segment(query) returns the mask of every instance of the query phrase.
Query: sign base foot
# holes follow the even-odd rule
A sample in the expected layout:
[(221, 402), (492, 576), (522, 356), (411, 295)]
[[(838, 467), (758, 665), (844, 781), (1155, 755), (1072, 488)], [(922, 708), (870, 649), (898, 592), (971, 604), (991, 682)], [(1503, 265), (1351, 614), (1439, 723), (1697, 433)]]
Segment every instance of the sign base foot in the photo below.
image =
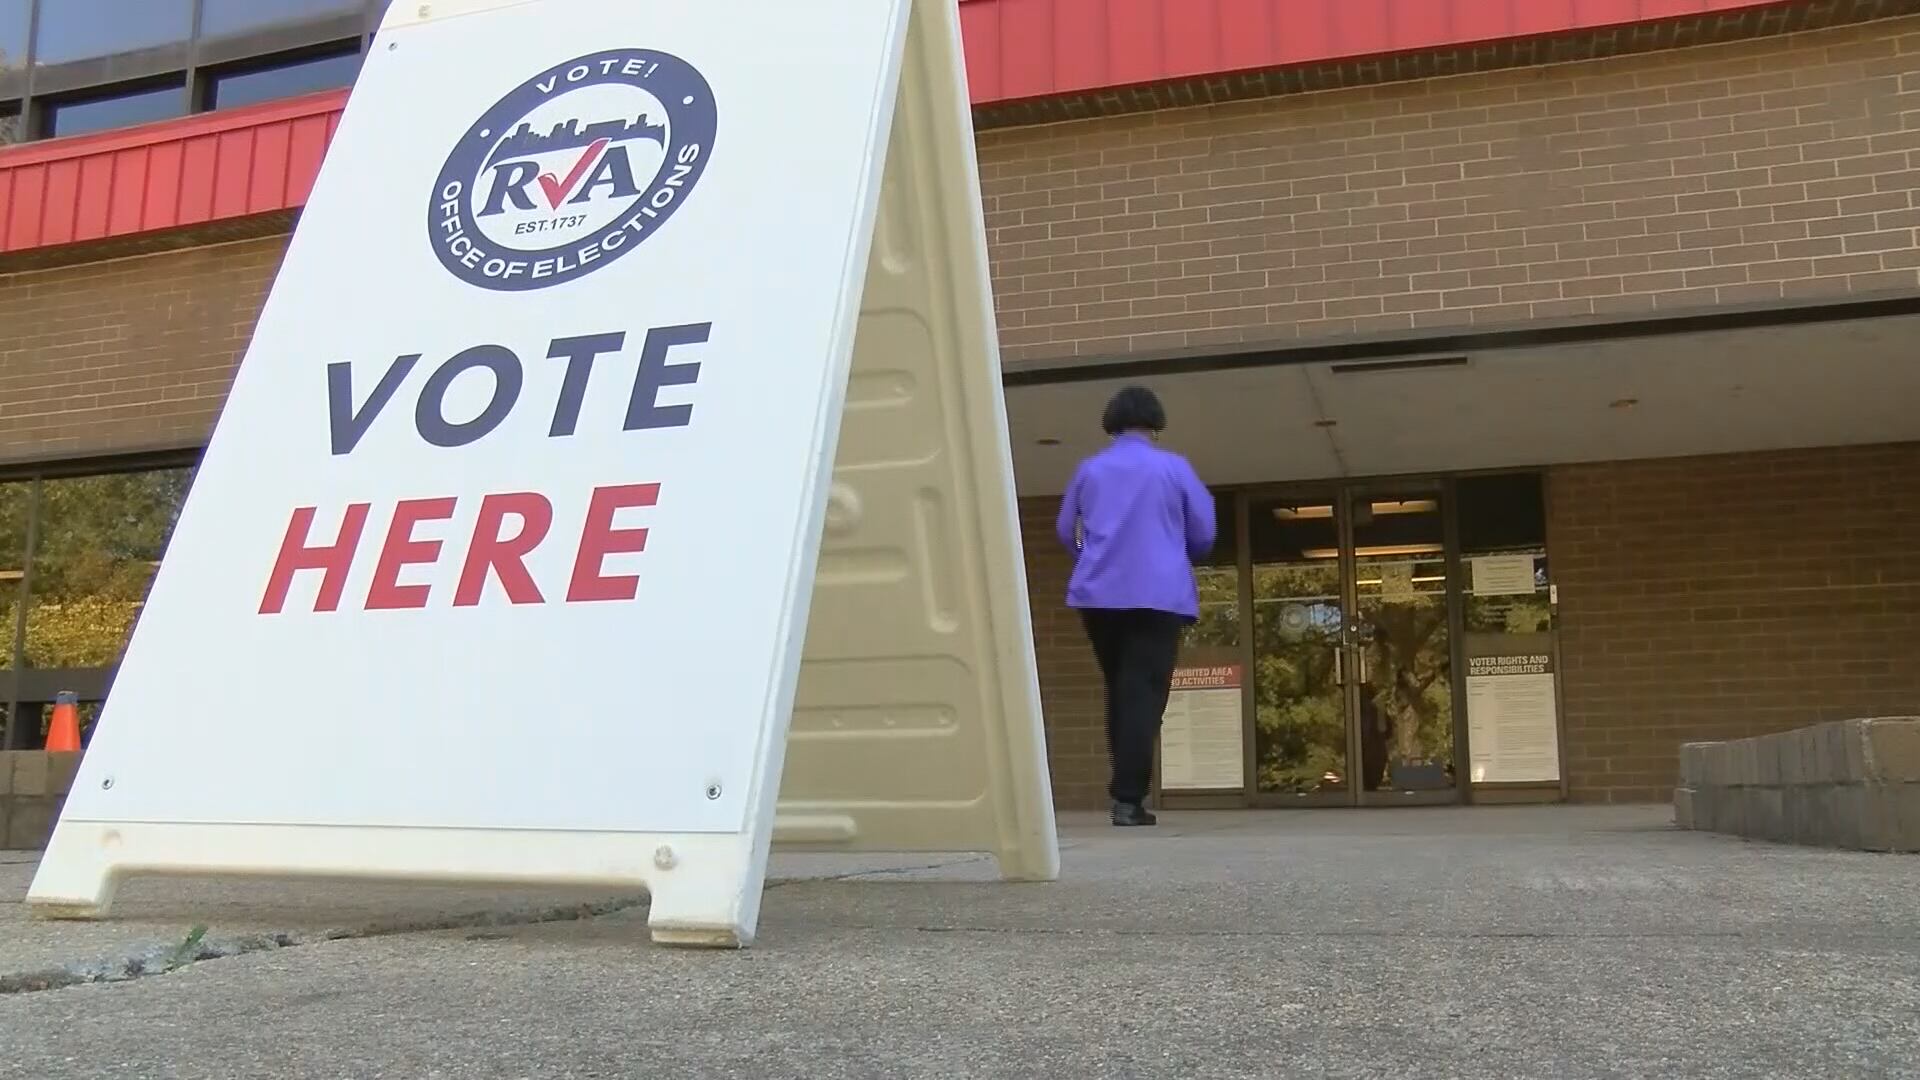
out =
[(58, 826), (39, 865), (25, 906), (31, 918), (49, 921), (96, 921), (108, 918), (122, 873), (109, 861), (98, 854), (118, 847), (121, 838), (117, 830), (63, 823)]
[(744, 948), (751, 942), (736, 928), (710, 928), (650, 925), (652, 943), (665, 947), (705, 950), (735, 950)]
[(656, 943), (713, 948), (741, 948), (751, 944), (764, 882), (764, 863), (752, 857), (750, 837), (720, 834), (660, 834), (337, 826), (168, 824), (62, 821), (40, 864), (25, 904), (33, 918), (53, 920), (93, 920), (107, 918), (119, 880), (130, 875), (220, 875), (628, 889), (650, 896), (649, 925)]
[(1002, 881), (1011, 883), (1056, 881), (1059, 876), (1059, 861), (1055, 852), (1030, 848), (1023, 848), (1014, 851), (1001, 853), (996, 856), (996, 863)]

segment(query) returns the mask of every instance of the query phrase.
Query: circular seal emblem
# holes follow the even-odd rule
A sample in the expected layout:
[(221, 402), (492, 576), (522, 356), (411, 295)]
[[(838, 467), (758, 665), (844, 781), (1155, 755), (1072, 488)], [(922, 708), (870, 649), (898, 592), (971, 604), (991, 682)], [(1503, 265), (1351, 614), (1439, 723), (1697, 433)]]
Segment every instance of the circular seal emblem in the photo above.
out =
[(716, 105), (706, 79), (686, 61), (661, 51), (617, 48), (573, 59), (543, 72), (506, 94), (467, 131), (447, 159), (433, 190), (429, 219), (430, 241), (443, 267), (468, 284), (495, 291), (528, 291), (566, 284), (611, 264), (656, 233), (693, 192), (710, 156), (717, 125)]
[(1306, 606), (1296, 603), (1289, 603), (1282, 607), (1280, 614), (1280, 631), (1283, 640), (1291, 641), (1300, 640), (1311, 626), (1311, 616)]

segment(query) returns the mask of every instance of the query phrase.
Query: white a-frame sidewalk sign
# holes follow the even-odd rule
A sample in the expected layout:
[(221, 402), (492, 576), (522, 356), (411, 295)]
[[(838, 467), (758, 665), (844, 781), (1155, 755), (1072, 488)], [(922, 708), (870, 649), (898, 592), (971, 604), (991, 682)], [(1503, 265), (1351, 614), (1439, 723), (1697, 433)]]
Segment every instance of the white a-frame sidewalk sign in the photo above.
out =
[(370, 53), (237, 378), (28, 901), (49, 917), (97, 917), (127, 873), (250, 873), (645, 886), (656, 940), (735, 946), (753, 937), (771, 844), (993, 852), (1008, 879), (1050, 880), (1058, 868), (955, 0), (407, 0), (395, 4)]

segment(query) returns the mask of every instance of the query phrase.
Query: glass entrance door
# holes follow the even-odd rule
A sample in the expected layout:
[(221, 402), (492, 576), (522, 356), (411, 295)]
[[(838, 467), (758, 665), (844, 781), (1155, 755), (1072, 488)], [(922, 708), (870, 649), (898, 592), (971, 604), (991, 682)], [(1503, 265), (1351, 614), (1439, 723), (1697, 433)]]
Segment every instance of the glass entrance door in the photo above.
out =
[(1365, 486), (1344, 484), (1246, 495), (1243, 510), (1249, 554), (1251, 615), (1250, 737), (1246, 741), (1252, 802), (1269, 805), (1401, 805), (1458, 801), (1446, 528), (1438, 485)]
[(1458, 800), (1447, 551), (1444, 519), (1438, 487), (1350, 488), (1345, 495), (1352, 563), (1353, 616), (1349, 621), (1349, 646), (1356, 666), (1350, 701), (1361, 763), (1360, 802), (1370, 804), (1450, 802)]
[(1251, 684), (1250, 793), (1256, 803), (1344, 804), (1352, 802), (1352, 742), (1347, 712), (1345, 630), (1349, 608), (1340, 553), (1342, 524), (1336, 511), (1337, 490), (1303, 489), (1270, 497), (1250, 495), (1244, 512), (1250, 557), (1251, 605)]

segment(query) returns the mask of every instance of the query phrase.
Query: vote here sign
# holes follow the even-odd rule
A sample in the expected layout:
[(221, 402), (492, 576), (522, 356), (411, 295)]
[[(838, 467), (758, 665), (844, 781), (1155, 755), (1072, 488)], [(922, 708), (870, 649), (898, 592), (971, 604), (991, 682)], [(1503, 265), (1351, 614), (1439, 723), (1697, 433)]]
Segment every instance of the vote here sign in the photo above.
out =
[(900, 2), (746, 4), (467, 0), (413, 25), (391, 26), (375, 43), (219, 421), (65, 815), (74, 820), (263, 825), (732, 833), (772, 805), (769, 740), (790, 707), (905, 21)]

